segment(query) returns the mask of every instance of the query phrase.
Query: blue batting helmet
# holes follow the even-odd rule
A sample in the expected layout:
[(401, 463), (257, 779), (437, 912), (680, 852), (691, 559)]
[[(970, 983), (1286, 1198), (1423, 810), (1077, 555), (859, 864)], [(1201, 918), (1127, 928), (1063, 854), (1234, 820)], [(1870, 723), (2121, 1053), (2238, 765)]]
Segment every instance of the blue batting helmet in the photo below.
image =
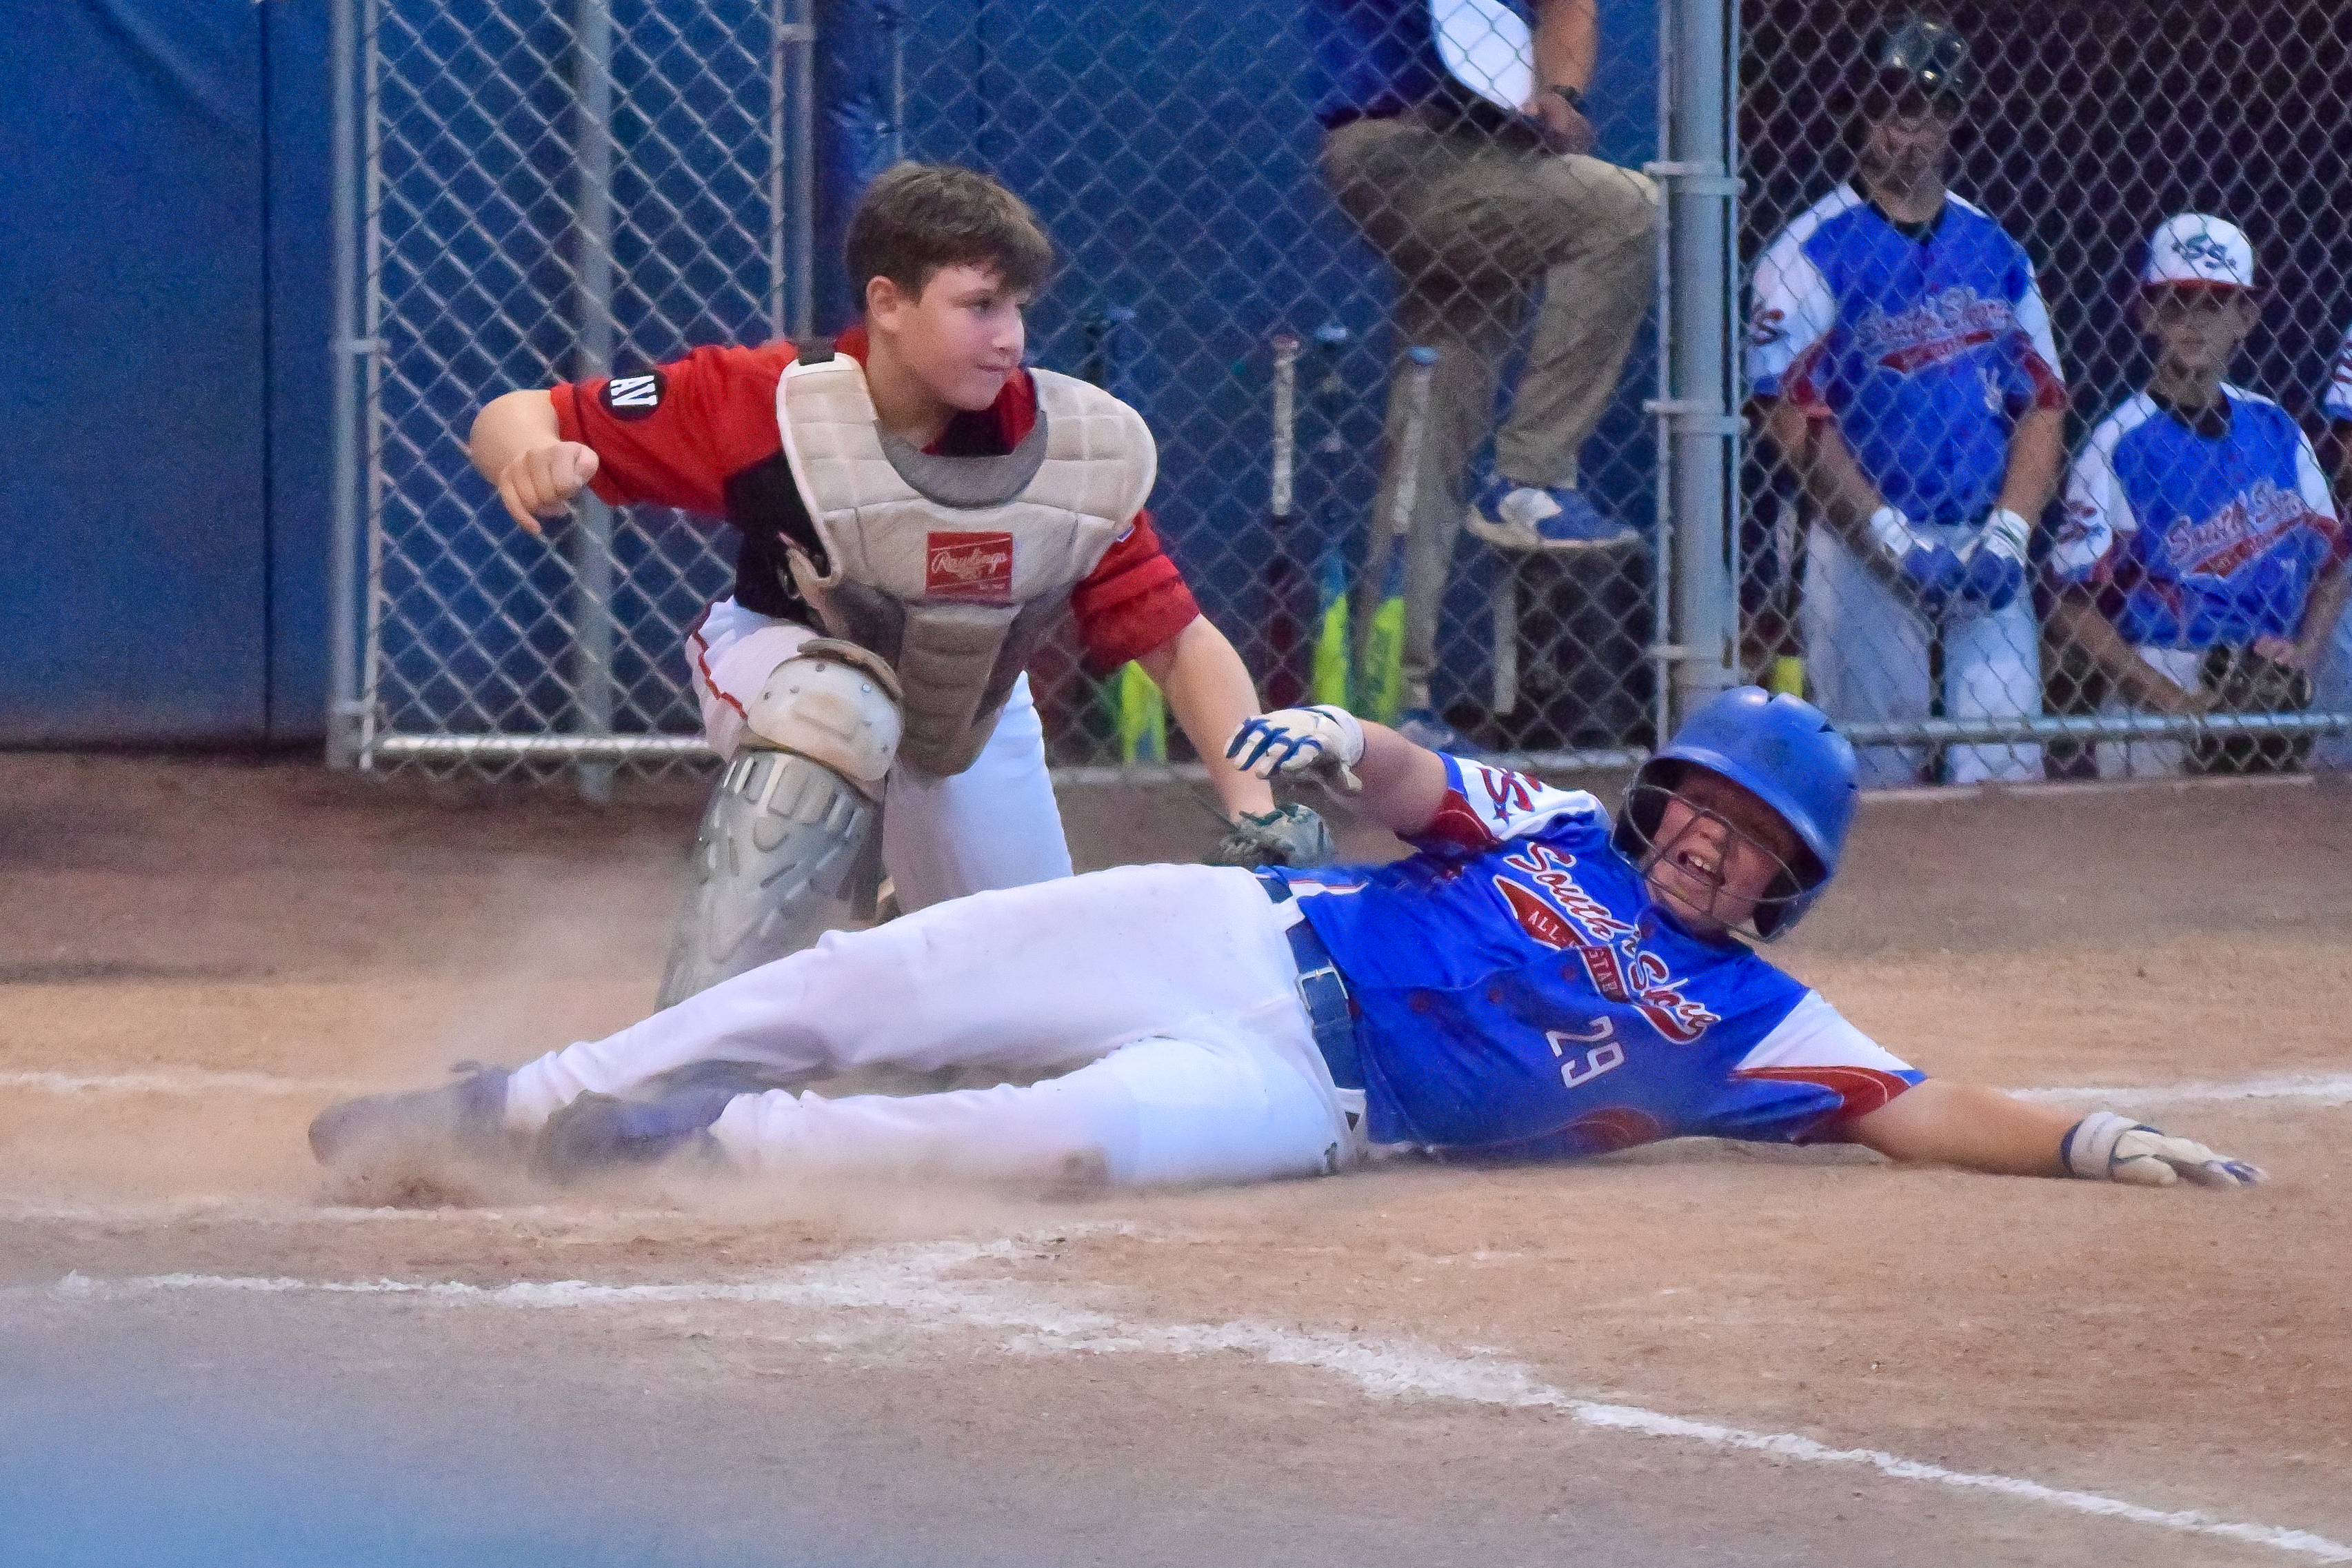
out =
[(1694, 712), (1668, 743), (1639, 769), (1613, 836), (1619, 850), (1638, 860), (1654, 838), (1666, 793), (1685, 766), (1702, 767), (1744, 787), (1773, 810), (1793, 830), (1813, 864), (1793, 868), (1790, 885), (1770, 889), (1753, 916), (1758, 934), (1770, 941), (1794, 926), (1834, 875), (1857, 801), (1856, 762), (1853, 750), (1821, 710), (1799, 698), (1748, 686), (1724, 691)]

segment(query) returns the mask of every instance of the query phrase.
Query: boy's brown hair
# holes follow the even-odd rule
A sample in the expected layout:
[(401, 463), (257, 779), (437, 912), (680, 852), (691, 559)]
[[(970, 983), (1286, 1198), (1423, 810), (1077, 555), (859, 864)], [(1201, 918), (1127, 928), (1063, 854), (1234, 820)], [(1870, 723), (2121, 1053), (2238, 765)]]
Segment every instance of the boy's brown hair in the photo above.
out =
[(887, 277), (911, 298), (919, 298), (933, 276), (943, 268), (963, 264), (996, 271), (1011, 292), (1033, 293), (1052, 271), (1053, 248), (1030, 208), (1010, 190), (983, 174), (956, 165), (900, 163), (877, 177), (862, 195), (851, 217), (845, 247), (848, 270), (860, 304), (872, 278)]

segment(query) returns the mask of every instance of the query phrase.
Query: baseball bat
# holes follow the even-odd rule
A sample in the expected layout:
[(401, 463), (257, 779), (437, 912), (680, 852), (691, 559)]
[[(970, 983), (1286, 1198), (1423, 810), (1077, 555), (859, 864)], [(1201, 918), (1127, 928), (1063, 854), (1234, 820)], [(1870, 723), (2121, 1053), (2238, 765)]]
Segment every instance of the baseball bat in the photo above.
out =
[(1264, 621), (1264, 699), (1269, 710), (1297, 705), (1303, 688), (1296, 668), (1302, 635), (1295, 609), (1300, 595), (1293, 531), (1295, 499), (1297, 415), (1297, 369), (1302, 344), (1295, 334), (1278, 331), (1272, 339), (1272, 469), (1267, 522), (1270, 544), (1263, 577), (1267, 609)]
[(1314, 701), (1344, 707), (1349, 705), (1352, 646), (1347, 538), (1339, 521), (1339, 475), (1348, 455), (1340, 423), (1349, 389), (1340, 370), (1340, 355), (1350, 340), (1349, 329), (1337, 322), (1327, 322), (1314, 332), (1317, 372), (1310, 391), (1310, 405), (1322, 427), (1311, 447), (1316, 481), (1315, 531), (1318, 548), (1316, 632), (1310, 679)]
[(1406, 542), (1417, 501), (1423, 447), (1426, 434), (1431, 385), (1439, 356), (1434, 349), (1419, 344), (1406, 351), (1406, 410), (1402, 430), (1398, 472), (1388, 511), (1375, 535), (1377, 543), (1367, 567), (1366, 584), (1379, 596), (1365, 630), (1360, 674), (1364, 711), (1382, 723), (1395, 721), (1402, 705), (1402, 654), (1404, 618), (1403, 577)]

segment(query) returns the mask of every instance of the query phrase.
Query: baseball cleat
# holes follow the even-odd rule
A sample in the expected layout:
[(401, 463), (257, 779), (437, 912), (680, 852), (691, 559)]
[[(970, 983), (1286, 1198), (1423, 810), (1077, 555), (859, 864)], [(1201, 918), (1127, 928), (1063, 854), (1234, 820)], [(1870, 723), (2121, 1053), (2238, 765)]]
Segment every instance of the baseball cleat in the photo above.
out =
[(1465, 516), (1465, 526), (1475, 535), (1504, 550), (1560, 552), (1630, 547), (1641, 542), (1640, 531), (1604, 514), (1576, 488), (1525, 486), (1497, 475), (1481, 491)]
[(600, 1172), (656, 1163), (688, 1151), (716, 1161), (721, 1157), (708, 1131), (735, 1097), (782, 1088), (783, 1080), (758, 1064), (714, 1061), (692, 1064), (649, 1081), (631, 1099), (593, 1092), (581, 1094), (555, 1113), (541, 1131), (530, 1152), (530, 1170), (540, 1176), (566, 1186)]
[(428, 1090), (362, 1097), (331, 1105), (313, 1120), (307, 1133), (314, 1156), (321, 1165), (341, 1169), (377, 1165), (390, 1161), (454, 1155), (491, 1162), (512, 1160), (518, 1149), (503, 1124), (509, 1071), (460, 1064), (468, 1076)]

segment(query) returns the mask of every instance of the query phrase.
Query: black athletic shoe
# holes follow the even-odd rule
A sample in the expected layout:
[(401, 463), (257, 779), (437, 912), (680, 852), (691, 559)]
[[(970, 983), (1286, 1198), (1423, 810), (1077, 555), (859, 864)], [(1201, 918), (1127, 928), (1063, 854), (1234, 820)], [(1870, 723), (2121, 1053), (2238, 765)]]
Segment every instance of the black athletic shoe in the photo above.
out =
[(675, 1089), (655, 1100), (627, 1100), (595, 1092), (582, 1093), (555, 1113), (542, 1129), (530, 1152), (532, 1173), (567, 1186), (599, 1173), (653, 1164), (691, 1148), (716, 1161), (719, 1153), (708, 1131), (739, 1092), (759, 1092), (736, 1083), (705, 1081)]
[(330, 1168), (347, 1169), (394, 1160), (455, 1155), (493, 1163), (512, 1162), (520, 1148), (503, 1125), (508, 1070), (474, 1068), (463, 1079), (433, 1089), (364, 1097), (340, 1102), (322, 1110), (309, 1127), (309, 1141), (316, 1160)]

